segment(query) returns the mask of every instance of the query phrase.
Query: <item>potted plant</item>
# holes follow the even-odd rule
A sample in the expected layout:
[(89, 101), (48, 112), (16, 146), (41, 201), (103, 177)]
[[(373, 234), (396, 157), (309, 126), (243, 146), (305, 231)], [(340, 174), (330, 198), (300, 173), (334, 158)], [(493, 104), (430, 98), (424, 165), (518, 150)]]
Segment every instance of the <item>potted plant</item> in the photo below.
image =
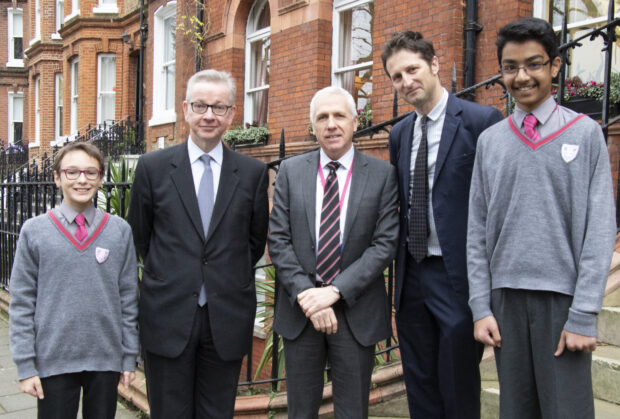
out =
[[(563, 99), (563, 105), (577, 112), (584, 113), (596, 119), (600, 118), (602, 113), (602, 105), (605, 89), (604, 83), (593, 81), (583, 82), (577, 75), (575, 77), (565, 80), (565, 85)], [(620, 73), (612, 73), (610, 79), (610, 94), (609, 98), (610, 108), (610, 113), (612, 116), (620, 113)], [(554, 89), (552, 93), (557, 94), (557, 89)]]
[(242, 126), (236, 126), (231, 128), (224, 134), (222, 138), (225, 143), (236, 148), (239, 147), (258, 146), (267, 144), (270, 132), (267, 126), (257, 126), (248, 124), (245, 128)]

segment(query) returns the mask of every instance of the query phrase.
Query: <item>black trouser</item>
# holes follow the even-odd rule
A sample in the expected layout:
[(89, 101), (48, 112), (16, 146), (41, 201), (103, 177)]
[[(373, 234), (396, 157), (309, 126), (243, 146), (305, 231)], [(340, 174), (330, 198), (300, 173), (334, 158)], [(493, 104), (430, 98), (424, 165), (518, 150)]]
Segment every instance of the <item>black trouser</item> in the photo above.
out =
[(119, 372), (103, 371), (92, 372), (84, 371), (77, 373), (71, 373), (52, 376), (41, 379), (44, 394), (44, 398), (38, 400), (38, 419), (75, 419), (78, 415), (80, 392), (83, 388), (82, 413), (83, 419), (114, 419), (116, 413), (119, 377)]

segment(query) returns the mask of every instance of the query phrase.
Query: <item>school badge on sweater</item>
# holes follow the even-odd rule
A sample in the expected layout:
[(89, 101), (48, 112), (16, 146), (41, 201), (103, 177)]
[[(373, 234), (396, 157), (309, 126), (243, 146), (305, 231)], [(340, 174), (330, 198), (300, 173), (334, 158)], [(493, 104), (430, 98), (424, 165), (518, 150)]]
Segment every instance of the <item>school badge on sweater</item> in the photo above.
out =
[(561, 155), (563, 159), (566, 163), (570, 163), (573, 159), (574, 160), (578, 153), (579, 149), (579, 145), (567, 144), (562, 144), (561, 153)]
[(109, 255), (109, 249), (102, 248), (100, 247), (96, 247), (95, 252), (96, 259), (99, 264), (100, 264), (106, 261)]

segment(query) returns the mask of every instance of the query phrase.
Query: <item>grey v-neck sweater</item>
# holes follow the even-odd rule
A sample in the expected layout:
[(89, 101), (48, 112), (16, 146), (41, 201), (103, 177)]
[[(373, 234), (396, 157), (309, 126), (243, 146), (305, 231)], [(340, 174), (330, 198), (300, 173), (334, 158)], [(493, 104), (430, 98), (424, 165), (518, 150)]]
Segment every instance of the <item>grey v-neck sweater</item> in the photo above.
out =
[(137, 267), (130, 226), (116, 215), (105, 218), (96, 231), (80, 246), (50, 212), (26, 221), (21, 230), (10, 282), (10, 348), (20, 379), (36, 376), (44, 377), (82, 371), (134, 371), (138, 347), (137, 316)]
[(616, 227), (609, 158), (599, 123), (582, 115), (555, 133), (535, 143), (529, 142), (510, 122), (507, 118), (484, 131), (479, 138), (470, 194), (467, 252), (470, 300), (474, 321), (493, 314), (490, 307), (491, 289), (508, 288), (538, 291), (551, 291), (574, 296), (565, 327), (567, 331), (588, 336), (596, 336), (596, 316), (601, 306), (616, 234)]

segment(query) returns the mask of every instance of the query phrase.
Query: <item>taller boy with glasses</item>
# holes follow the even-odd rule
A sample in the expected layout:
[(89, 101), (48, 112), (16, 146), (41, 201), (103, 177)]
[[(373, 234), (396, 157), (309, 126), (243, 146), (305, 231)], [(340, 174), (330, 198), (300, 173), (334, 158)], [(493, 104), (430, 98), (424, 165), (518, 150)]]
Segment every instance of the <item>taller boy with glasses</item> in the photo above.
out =
[(596, 319), (601, 307), (616, 231), (609, 159), (600, 125), (586, 116), (557, 105), (551, 94), (552, 80), (560, 72), (561, 64), (555, 34), (548, 22), (533, 18), (525, 18), (502, 27), (497, 40), (498, 56), (504, 82), (517, 103), (514, 114), (486, 130), (480, 135), (471, 186), (468, 231), (468, 269), (475, 338), (481, 342), (494, 346), (500, 385), (500, 418), (594, 418), (591, 378), (591, 353), (596, 347)]

